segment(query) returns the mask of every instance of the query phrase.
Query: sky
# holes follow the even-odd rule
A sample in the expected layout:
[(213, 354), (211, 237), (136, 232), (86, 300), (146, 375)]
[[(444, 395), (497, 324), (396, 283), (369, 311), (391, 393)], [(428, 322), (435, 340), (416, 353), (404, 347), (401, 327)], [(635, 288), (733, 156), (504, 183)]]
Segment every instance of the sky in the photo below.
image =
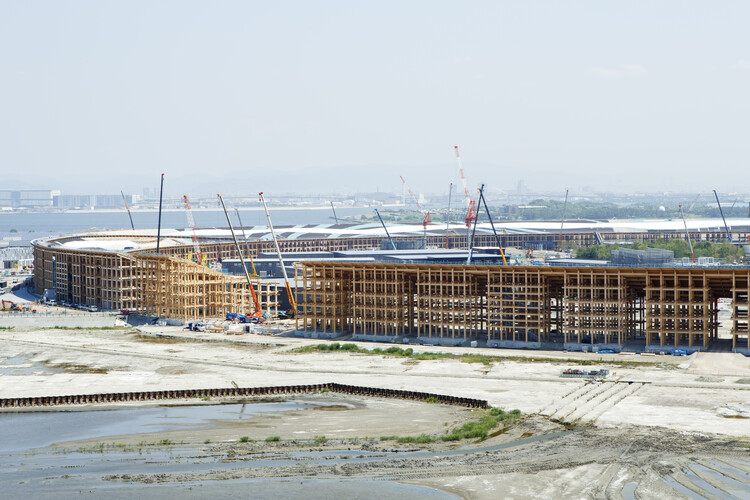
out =
[(164, 172), (166, 193), (200, 195), (215, 193), (401, 191), (401, 174), (416, 192), (444, 192), (458, 179), (453, 146), (459, 145), (470, 188), (484, 182), (490, 191), (513, 191), (520, 179), (532, 190), (592, 189), (611, 192), (744, 190), (750, 157), (750, 30), (750, 2), (734, 1), (398, 1), (82, 1), (0, 1), (0, 189), (37, 187), (63, 190), (65, 194), (135, 192), (158, 186), (159, 174)]

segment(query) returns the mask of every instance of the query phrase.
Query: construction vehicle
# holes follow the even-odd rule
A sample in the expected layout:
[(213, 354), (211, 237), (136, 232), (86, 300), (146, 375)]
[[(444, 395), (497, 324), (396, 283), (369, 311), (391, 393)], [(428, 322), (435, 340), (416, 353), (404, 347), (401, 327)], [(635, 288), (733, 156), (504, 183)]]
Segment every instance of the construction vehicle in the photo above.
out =
[[(240, 262), (242, 266), (253, 301), (254, 309), (253, 314), (249, 317), (259, 317), (263, 315), (258, 297), (249, 275), (244, 259), (240, 258)], [(235, 233), (222, 196), (221, 194), (217, 194), (220, 201), (227, 220), (237, 253), (242, 258), (242, 253)], [(217, 259), (219, 259), (217, 251)]]
[(22, 312), (22, 307), (17, 304), (11, 301), (7, 300), (2, 300), (3, 311), (18, 312)]
[(285, 314), (289, 315), (290, 311), (293, 316), (296, 312), (296, 301), (292, 292), (285, 266), (278, 242), (268, 209), (263, 196), (263, 192), (259, 192), (259, 197), (260, 201), (263, 205), (266, 215), (269, 227), (275, 246), (285, 282), (285, 285), (289, 302), (292, 309)]

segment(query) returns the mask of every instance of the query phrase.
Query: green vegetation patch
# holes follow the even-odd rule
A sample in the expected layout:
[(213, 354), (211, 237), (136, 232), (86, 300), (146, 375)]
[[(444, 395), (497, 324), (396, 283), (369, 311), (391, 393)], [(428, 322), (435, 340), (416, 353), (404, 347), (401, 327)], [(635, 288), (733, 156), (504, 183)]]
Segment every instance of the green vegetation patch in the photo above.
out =
[(487, 411), (482, 411), (479, 420), (468, 422), (462, 425), (448, 430), (442, 436), (433, 436), (423, 433), (417, 436), (381, 436), (380, 441), (395, 441), (402, 444), (427, 444), (441, 441), (444, 442), (451, 442), (469, 439), (482, 440), (486, 439), (489, 435), (490, 431), (502, 426), (503, 430), (506, 430), (521, 420), (523, 415), (520, 410), (516, 409), (507, 412), (499, 408), (492, 408)]
[[(641, 242), (624, 245), (603, 244), (577, 248), (575, 252), (575, 257), (581, 259), (610, 260), (611, 252), (618, 249), (646, 250), (650, 248), (669, 250), (673, 252), (676, 259), (691, 256), (688, 241), (681, 239), (661, 239), (653, 242)], [(711, 257), (729, 262), (742, 260), (744, 256), (743, 248), (727, 242), (715, 243), (707, 241), (693, 242), (693, 250), (696, 257)]]
[(670, 366), (660, 362), (645, 361), (588, 359), (574, 359), (570, 358), (562, 359), (528, 356), (493, 356), (481, 354), (459, 354), (436, 352), (416, 352), (411, 348), (404, 349), (396, 346), (385, 348), (375, 348), (370, 350), (357, 347), (355, 343), (343, 344), (337, 343), (310, 345), (298, 348), (292, 352), (304, 353), (333, 351), (338, 352), (351, 352), (363, 354), (396, 357), (403, 357), (415, 360), (430, 360), (453, 359), (466, 363), (481, 363), (487, 366), (504, 361), (559, 364), (588, 366), (598, 364), (603, 364), (623, 367), (652, 366), (666, 368)]

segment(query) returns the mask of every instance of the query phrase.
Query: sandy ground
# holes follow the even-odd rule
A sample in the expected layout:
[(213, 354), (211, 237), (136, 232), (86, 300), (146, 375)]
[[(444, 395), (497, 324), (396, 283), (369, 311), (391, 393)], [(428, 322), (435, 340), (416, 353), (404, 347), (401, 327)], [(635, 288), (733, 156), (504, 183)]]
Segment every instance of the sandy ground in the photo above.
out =
[[(170, 327), (143, 327), (140, 332), (103, 330), (0, 330), (1, 360), (13, 358), (15, 365), (0, 364), (0, 378), (13, 382), (0, 384), (0, 397), (223, 387), (310, 384), (329, 382), (422, 391), (484, 399), (503, 409), (517, 408), (530, 416), (523, 424), (478, 446), (482, 448), (453, 456), (445, 446), (437, 446), (431, 459), (389, 460), (367, 465), (296, 465), (280, 471), (287, 475), (358, 475), (364, 477), (390, 477), (451, 492), (465, 498), (625, 498), (636, 485), (637, 498), (679, 498), (679, 485), (705, 492), (685, 476), (706, 467), (724, 471), (716, 462), (729, 463), (744, 485), (750, 469), (750, 358), (730, 353), (699, 353), (688, 357), (621, 355), (452, 348), (445, 351), (499, 356), (497, 361), (488, 365), (450, 360), (415, 360), (358, 353), (333, 352), (295, 353), (294, 348), (322, 341), (254, 335), (233, 336), (190, 332)], [(337, 410), (301, 412), (278, 419), (262, 418), (241, 430), (228, 425), (169, 435), (168, 439), (198, 444), (207, 439), (220, 442), (205, 453), (226, 454), (231, 446), (233, 456), (266, 444), (236, 444), (237, 433), (261, 440), (270, 433), (292, 441), (322, 434), (334, 441), (386, 435), (440, 434), (446, 426), (473, 418), (469, 410), (413, 402), (381, 399), (363, 400), (342, 396)], [(614, 373), (607, 381), (596, 383), (559, 377), (567, 359), (587, 359)], [(555, 422), (575, 425), (582, 429), (537, 442), (526, 442), (522, 439), (557, 432), (564, 428)], [(232, 479), (203, 474), (162, 480)], [(113, 480), (154, 481), (147, 473), (142, 477), (109, 477)], [(255, 477), (259, 470), (238, 468), (237, 477)], [(121, 442), (145, 440), (142, 435), (112, 437)], [(410, 346), (416, 351), (435, 349), (427, 346)], [(356, 342), (363, 347), (384, 345)], [(632, 362), (626, 366), (616, 365), (617, 361)], [(702, 472), (705, 481), (714, 479)]]

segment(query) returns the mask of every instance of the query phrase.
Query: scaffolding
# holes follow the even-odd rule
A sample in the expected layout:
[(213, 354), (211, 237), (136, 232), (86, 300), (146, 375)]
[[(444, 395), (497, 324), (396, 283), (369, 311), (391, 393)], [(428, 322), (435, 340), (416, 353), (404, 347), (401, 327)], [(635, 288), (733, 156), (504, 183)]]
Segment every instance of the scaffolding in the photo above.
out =
[(458, 343), (473, 339), (486, 340), (490, 346), (506, 341), (537, 344), (557, 339), (566, 343), (623, 345), (632, 340), (645, 341), (646, 347), (705, 347), (718, 337), (718, 298), (733, 298), (733, 347), (750, 347), (749, 324), (750, 271), (746, 268), (643, 268), (517, 266), (447, 265), (335, 262), (302, 262), (295, 265), (299, 302), (298, 329), (341, 334), (348, 332), (385, 338), (410, 335), (441, 343)]

